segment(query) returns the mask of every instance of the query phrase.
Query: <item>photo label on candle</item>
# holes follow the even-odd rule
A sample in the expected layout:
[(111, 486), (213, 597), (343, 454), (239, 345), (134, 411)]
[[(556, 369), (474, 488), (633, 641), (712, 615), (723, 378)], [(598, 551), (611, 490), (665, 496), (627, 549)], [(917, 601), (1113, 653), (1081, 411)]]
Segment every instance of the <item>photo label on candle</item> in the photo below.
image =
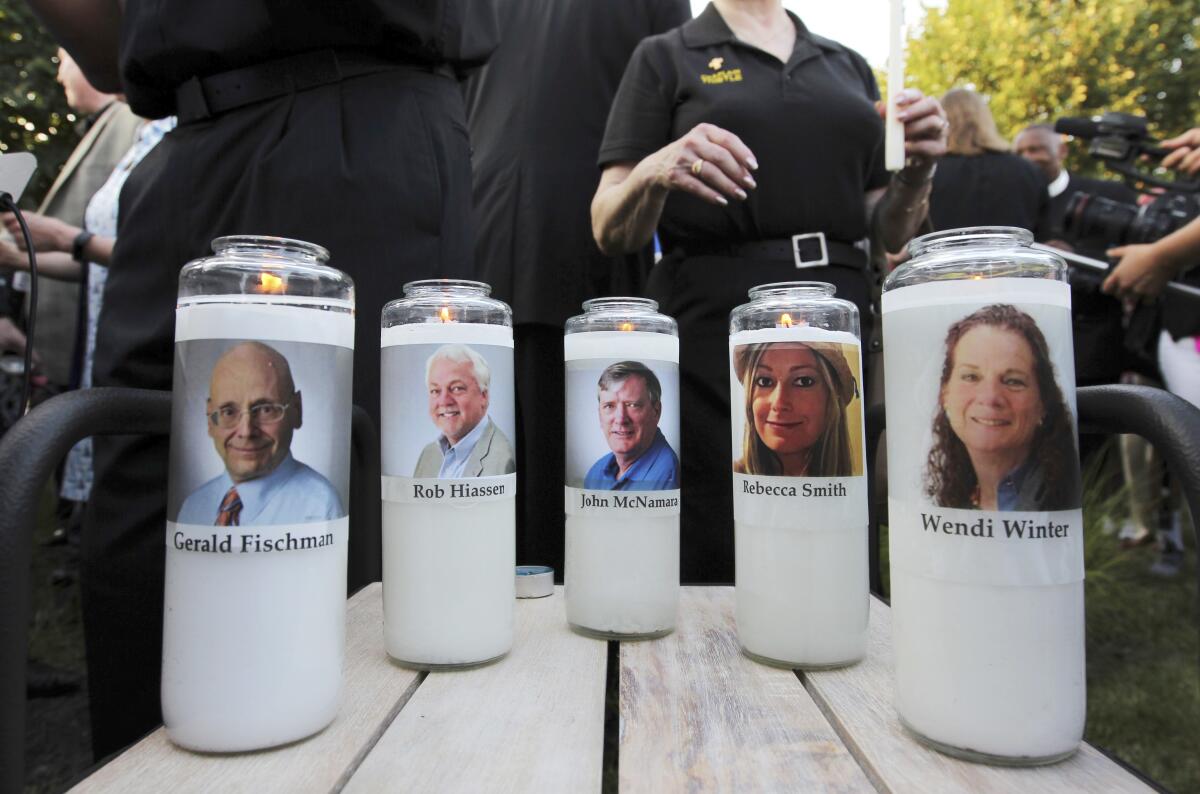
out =
[(405, 504), (462, 504), (513, 499), (516, 493), (515, 410), (513, 399), (513, 352), (511, 344), (497, 344), (497, 333), (512, 338), (509, 328), (445, 324), (436, 329), (454, 335), (437, 341), (426, 327), (413, 330), (411, 343), (398, 336), (382, 349), (382, 376), (388, 401), (382, 411), (383, 501)]
[[(351, 378), (353, 352), (349, 347), (308, 341), (302, 331), (298, 339), (178, 338), (176, 345), (167, 545), (177, 551), (222, 554), (303, 552), (345, 543), (350, 443), (349, 391), (335, 387)], [(189, 307), (188, 313), (224, 315), (226, 333), (236, 334), (239, 313), (231, 306)], [(209, 321), (183, 323), (188, 328), (202, 331)], [(286, 336), (287, 322), (281, 322), (277, 336)]]
[(928, 283), (885, 293), (883, 304), (884, 334), (893, 341), (889, 354), (886, 400), (890, 407), (906, 405), (910, 421), (889, 423), (891, 565), (910, 573), (936, 580), (999, 585), (1052, 585), (1083, 580), (1081, 488), (1077, 446), (1069, 287), (1061, 282), (1039, 279), (989, 279), (976, 282)]
[(853, 334), (808, 327), (792, 327), (739, 332), (730, 338), (730, 392), (733, 405), (732, 434), (735, 517), (739, 523), (799, 531), (858, 530), (866, 526), (867, 487), (864, 472), (864, 440), (861, 389), (861, 346)]
[(676, 516), (680, 508), (679, 413), (678, 398), (679, 378), (677, 361), (636, 356), (636, 334), (623, 334), (631, 356), (577, 358), (566, 361), (567, 397), (567, 453), (565, 510), (568, 515), (610, 516)]

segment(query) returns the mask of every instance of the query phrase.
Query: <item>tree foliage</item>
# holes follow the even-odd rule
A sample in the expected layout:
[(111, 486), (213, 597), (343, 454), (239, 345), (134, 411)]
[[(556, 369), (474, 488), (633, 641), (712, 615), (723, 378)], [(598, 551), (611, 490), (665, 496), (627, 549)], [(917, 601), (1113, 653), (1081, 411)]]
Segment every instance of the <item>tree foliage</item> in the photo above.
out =
[(1200, 123), (1200, 5), (1191, 0), (951, 0), (942, 9), (930, 9), (908, 42), (907, 83), (935, 96), (957, 86), (969, 86), (988, 97), (1000, 131), (1010, 139), (1026, 125), (1070, 115), (1093, 115), (1108, 110), (1146, 115), (1156, 135), (1172, 136)]
[(32, 207), (44, 193), (78, 141), (74, 125), (76, 119), (67, 105), (61, 88), (56, 82), (57, 60), (55, 56), (57, 45), (32, 14), (23, 0), (0, 0), (0, 152), (33, 151), (38, 157), (38, 171), (21, 204)]

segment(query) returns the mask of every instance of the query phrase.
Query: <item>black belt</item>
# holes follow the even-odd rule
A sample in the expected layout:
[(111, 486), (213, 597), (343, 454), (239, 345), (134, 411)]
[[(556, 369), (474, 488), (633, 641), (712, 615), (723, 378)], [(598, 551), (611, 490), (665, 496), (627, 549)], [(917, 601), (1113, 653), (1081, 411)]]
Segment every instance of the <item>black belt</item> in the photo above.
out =
[(755, 241), (711, 244), (701, 243), (686, 243), (682, 246), (687, 255), (719, 255), (758, 260), (792, 262), (797, 269), (830, 265), (858, 268), (865, 268), (868, 263), (867, 251), (854, 244), (829, 239), (821, 232), (794, 235), (790, 237)]
[(446, 65), (432, 66), (406, 64), (359, 52), (340, 52), (333, 50), (320, 50), (274, 60), (201, 78), (192, 77), (177, 88), (175, 93), (177, 122), (184, 124), (212, 117), (231, 110), (286, 95), (338, 82), (348, 78), (386, 71), (405, 69), (452, 76), (452, 70)]

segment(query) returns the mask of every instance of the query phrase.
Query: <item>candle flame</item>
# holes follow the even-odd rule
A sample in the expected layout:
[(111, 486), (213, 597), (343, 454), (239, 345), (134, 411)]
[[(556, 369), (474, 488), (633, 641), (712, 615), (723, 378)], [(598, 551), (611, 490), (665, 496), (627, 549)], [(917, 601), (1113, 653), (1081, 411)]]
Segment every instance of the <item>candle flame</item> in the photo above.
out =
[(633, 324), (629, 322), (623, 322), (620, 327), (620, 330), (626, 332), (630, 332), (634, 330)]
[(780, 325), (785, 328), (789, 328), (793, 326), (793, 320), (789, 313), (783, 313), (780, 318)]
[(443, 306), (440, 310), (438, 315), (441, 322), (448, 323), (452, 321), (448, 307)]
[(260, 288), (263, 293), (276, 294), (283, 292), (283, 278), (270, 273), (264, 272), (260, 274)]

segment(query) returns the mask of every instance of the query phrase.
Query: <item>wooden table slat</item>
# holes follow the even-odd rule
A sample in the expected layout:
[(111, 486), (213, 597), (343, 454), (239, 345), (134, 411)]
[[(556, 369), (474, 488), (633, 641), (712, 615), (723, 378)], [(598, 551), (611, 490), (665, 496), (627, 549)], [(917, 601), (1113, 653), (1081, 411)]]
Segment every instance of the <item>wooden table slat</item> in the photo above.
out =
[(683, 589), (679, 625), (674, 634), (654, 641), (621, 644), (619, 783), (621, 792), (708, 791), (874, 791), (871, 784), (792, 671), (757, 664), (741, 654), (734, 627), (732, 587), (695, 587)]
[(894, 708), (890, 608), (873, 597), (871, 607), (867, 659), (856, 665), (842, 669), (803, 674), (804, 684), (881, 791), (907, 792), (918, 791), (928, 794), (939, 792), (1020, 792), (1024, 794), (1091, 791), (1113, 794), (1117, 792), (1145, 792), (1153, 790), (1094, 748), (1085, 744), (1072, 758), (1055, 765), (1033, 768), (1004, 768), (957, 760), (920, 745), (901, 725)]
[(344, 788), (346, 794), (365, 792), (576, 792), (599, 791), (601, 783), (607, 643), (578, 636), (567, 628), (560, 586), (552, 597), (517, 600), (514, 647), (509, 656), (493, 664), (463, 671), (431, 672)]
[(246, 792), (281, 791), (327, 792), (336, 790), (365, 756), (417, 686), (421, 673), (400, 668), (389, 662), (383, 647), (381, 585), (376, 582), (357, 593), (347, 604), (347, 639), (342, 700), (335, 722), (314, 737), (273, 750), (236, 754), (196, 754), (171, 745), (162, 727), (73, 788), (72, 792), (169, 792), (179, 794), (196, 791)]

